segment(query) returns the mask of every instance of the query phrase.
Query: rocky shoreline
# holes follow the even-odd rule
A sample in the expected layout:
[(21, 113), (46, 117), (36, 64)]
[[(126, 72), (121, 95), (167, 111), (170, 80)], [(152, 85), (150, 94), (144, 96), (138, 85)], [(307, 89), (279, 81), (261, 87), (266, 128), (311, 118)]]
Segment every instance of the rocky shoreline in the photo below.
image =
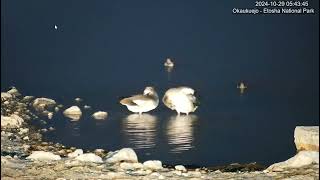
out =
[(42, 129), (38, 129), (30, 124), (38, 117), (34, 112), (35, 111), (45, 115), (49, 118), (58, 110), (62, 108), (62, 105), (57, 105), (55, 101), (45, 98), (35, 98), (31, 96), (22, 96), (17, 89), (13, 88), (6, 92), (1, 92), (1, 178), (6, 179), (319, 179), (319, 127), (312, 127), (311, 130), (307, 127), (297, 127), (295, 132), (296, 146), (299, 151), (297, 155), (284, 162), (277, 163), (267, 168), (254, 163), (244, 164), (240, 164), (236, 163), (224, 166), (203, 168), (178, 165), (163, 165), (159, 160), (152, 160), (144, 162), (139, 162), (138, 158), (133, 149), (126, 148), (113, 152), (100, 149), (91, 152), (82, 150), (75, 147), (66, 147), (62, 144), (43, 141), (41, 133), (55, 128)]

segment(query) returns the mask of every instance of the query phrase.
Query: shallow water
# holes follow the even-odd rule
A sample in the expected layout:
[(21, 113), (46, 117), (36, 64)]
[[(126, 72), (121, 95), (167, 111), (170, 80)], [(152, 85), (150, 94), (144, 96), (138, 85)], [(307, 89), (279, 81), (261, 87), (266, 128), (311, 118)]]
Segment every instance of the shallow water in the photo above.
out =
[[(46, 133), (45, 137), (49, 140), (86, 149), (104, 148), (108, 150), (116, 150), (123, 147), (133, 147), (141, 160), (159, 159), (168, 164), (194, 164), (202, 166), (211, 166), (239, 162), (245, 163), (255, 161), (262, 164), (269, 164), (287, 159), (295, 153), (293, 134), (296, 125), (319, 125), (319, 43), (318, 14), (301, 16), (240, 16), (231, 14), (231, 9), (235, 7), (252, 7), (244, 2), (231, 1), (225, 2), (204, 1), (200, 3), (188, 3), (159, 1), (156, 6), (147, 2), (93, 1), (89, 4), (57, 1), (51, 4), (11, 1), (5, 3), (5, 21), (1, 21), (5, 31), (1, 31), (2, 54), (1, 61), (1, 89), (5, 90), (10, 86), (15, 86), (25, 95), (53, 98), (66, 107), (77, 104), (73, 98), (80, 97), (85, 100), (78, 104), (84, 113), (79, 121), (73, 122), (63, 116), (61, 111), (55, 114), (45, 127), (54, 126), (56, 131)], [(196, 90), (200, 100), (200, 105), (196, 112), (189, 116), (177, 117), (175, 112), (168, 109), (161, 103), (157, 109), (140, 117), (132, 114), (118, 102), (121, 97), (139, 93), (147, 86), (154, 86), (161, 98), (167, 88), (186, 85)], [(92, 113), (100, 110), (109, 112), (107, 120), (95, 120), (90, 117)], [(166, 57), (171, 57), (176, 65), (169, 73), (163, 66)], [(249, 87), (242, 95), (236, 87), (242, 80)], [(90, 105), (93, 109), (85, 110), (83, 105)], [(59, 29), (54, 29), (54, 24), (58, 24)], [(312, 6), (318, 7), (316, 0)]]

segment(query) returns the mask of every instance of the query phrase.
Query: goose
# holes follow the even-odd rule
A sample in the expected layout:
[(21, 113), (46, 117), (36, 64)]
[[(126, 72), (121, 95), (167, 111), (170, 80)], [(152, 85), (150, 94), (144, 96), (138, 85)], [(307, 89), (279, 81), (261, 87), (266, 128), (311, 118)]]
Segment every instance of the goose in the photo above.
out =
[(166, 106), (172, 110), (176, 110), (179, 116), (181, 114), (179, 113), (184, 113), (188, 115), (191, 112), (193, 112), (198, 108), (199, 102), (195, 96), (194, 97), (195, 90), (189, 87), (181, 86), (183, 87), (172, 88), (168, 89), (165, 94), (162, 100), (165, 105)]
[(125, 105), (128, 109), (130, 111), (135, 113), (139, 113), (140, 115), (144, 112), (146, 112), (150, 111), (154, 109), (158, 106), (159, 102), (159, 99), (157, 94), (154, 88), (152, 87), (146, 87), (144, 90), (143, 94), (136, 95), (120, 100), (120, 104)]
[(169, 57), (168, 59), (167, 57), (165, 64), (164, 62), (164, 66), (169, 67), (173, 67), (174, 65), (174, 64)]
[(244, 91), (247, 87), (248, 86), (244, 86), (246, 85), (242, 82), (241, 81), (240, 85), (239, 85), (236, 87), (241, 90), (240, 91), (242, 94)]

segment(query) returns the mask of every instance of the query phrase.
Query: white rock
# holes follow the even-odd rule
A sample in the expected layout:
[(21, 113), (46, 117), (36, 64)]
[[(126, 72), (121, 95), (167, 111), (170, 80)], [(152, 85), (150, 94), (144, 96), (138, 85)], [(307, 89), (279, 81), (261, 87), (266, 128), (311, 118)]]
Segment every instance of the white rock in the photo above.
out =
[(44, 109), (48, 107), (52, 107), (56, 104), (55, 100), (47, 98), (36, 98), (33, 102), (32, 106), (37, 110), (39, 111), (43, 111)]
[(55, 112), (58, 112), (59, 111), (59, 107), (57, 106), (54, 108)]
[(81, 149), (77, 149), (73, 152), (68, 154), (67, 156), (70, 158), (74, 158), (78, 156), (83, 154), (83, 150)]
[(177, 165), (176, 164), (175, 169), (179, 171), (186, 172), (187, 171), (185, 167), (182, 165)]
[(6, 92), (8, 93), (15, 96), (20, 96), (21, 95), (16, 88), (13, 88), (8, 91)]
[(15, 114), (12, 114), (10, 117), (6, 116), (1, 116), (1, 127), (4, 128), (19, 128), (22, 124), (25, 121), (22, 118)]
[(302, 150), (313, 151), (319, 151), (319, 126), (298, 126), (295, 128), (294, 135), (295, 140), (294, 140), (296, 147), (298, 151)]
[(80, 118), (82, 114), (82, 113), (79, 107), (77, 106), (71, 106), (70, 108), (66, 109), (63, 113), (65, 116), (70, 118), (73, 119), (77, 120), (80, 119)]
[(24, 96), (22, 100), (25, 101), (29, 102), (30, 101), (35, 97), (33, 96)]
[(82, 99), (78, 97), (76, 98), (75, 99), (76, 102), (81, 102), (82, 100)]
[(144, 169), (157, 170), (164, 168), (162, 166), (162, 162), (158, 160), (148, 160), (150, 161), (146, 161), (143, 163)]
[(91, 107), (92, 106), (86, 105), (84, 105), (84, 109), (90, 109)]
[(1, 100), (7, 100), (12, 98), (12, 95), (10, 94), (11, 93), (1, 92)]
[(138, 162), (138, 158), (134, 150), (130, 148), (124, 148), (120, 150), (112, 153), (110, 154), (108, 154), (106, 161), (107, 163), (111, 163), (126, 162), (131, 162), (133, 163)]
[(95, 149), (95, 151), (93, 152), (98, 153), (102, 153), (106, 150), (102, 149)]
[(96, 112), (91, 116), (94, 118), (98, 120), (103, 120), (107, 118), (108, 114), (107, 112), (99, 111), (97, 112)]
[(48, 119), (52, 119), (53, 115), (52, 111), (51, 113), (50, 111), (48, 114)]
[(101, 163), (103, 162), (101, 157), (98, 156), (93, 153), (84, 153), (86, 154), (82, 154), (76, 157), (75, 159), (81, 161), (88, 162)]
[(20, 134), (21, 135), (29, 132), (29, 129), (27, 128), (20, 128), (18, 134)]
[(25, 140), (29, 140), (29, 138), (30, 137), (26, 136), (22, 139)]
[(283, 162), (276, 163), (268, 167), (267, 170), (272, 171), (281, 171), (287, 168), (299, 168), (304, 166), (309, 165), (313, 163), (319, 164), (319, 152), (313, 151), (300, 151), (298, 154), (291, 158)]
[(166, 178), (162, 175), (161, 175), (157, 178), (160, 179), (164, 179)]
[(28, 159), (43, 161), (58, 160), (59, 160), (62, 158), (58, 155), (56, 155), (50, 152), (40, 151), (33, 151), (31, 155), (25, 158)]
[(142, 169), (143, 167), (144, 166), (140, 163), (130, 163), (124, 162), (120, 164), (120, 168), (125, 170), (129, 170)]

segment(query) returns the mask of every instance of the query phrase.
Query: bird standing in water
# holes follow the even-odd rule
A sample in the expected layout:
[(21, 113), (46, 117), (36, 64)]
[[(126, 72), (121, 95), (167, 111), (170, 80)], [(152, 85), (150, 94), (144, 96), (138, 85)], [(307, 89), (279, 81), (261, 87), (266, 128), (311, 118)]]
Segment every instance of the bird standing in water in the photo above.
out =
[(141, 113), (150, 111), (154, 109), (158, 106), (159, 102), (159, 100), (158, 95), (153, 87), (146, 87), (143, 93), (143, 94), (136, 95), (130, 96), (132, 97), (125, 98), (120, 101), (121, 104), (126, 106), (127, 107), (129, 111), (136, 113), (143, 114)]
[(245, 92), (243, 91), (248, 87), (246, 86), (245, 85), (242, 81), (240, 84), (239, 86), (238, 84), (237, 88), (241, 90), (240, 91), (241, 94)]
[(178, 115), (180, 115), (180, 113), (186, 113), (187, 115), (191, 112), (193, 112), (198, 108), (199, 102), (195, 96), (194, 94), (195, 92), (192, 88), (188, 87), (179, 87), (175, 88), (171, 88), (168, 90), (166, 92), (162, 100), (165, 105), (169, 108), (177, 111)]

